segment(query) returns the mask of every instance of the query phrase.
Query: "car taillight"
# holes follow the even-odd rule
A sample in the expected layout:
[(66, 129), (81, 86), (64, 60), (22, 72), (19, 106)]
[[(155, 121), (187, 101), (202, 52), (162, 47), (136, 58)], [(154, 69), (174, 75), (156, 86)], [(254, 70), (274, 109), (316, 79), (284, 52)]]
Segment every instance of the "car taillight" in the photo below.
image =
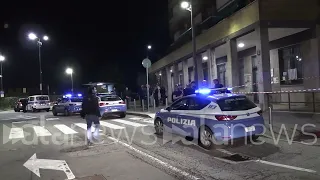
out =
[(218, 121), (223, 121), (234, 120), (237, 116), (223, 115), (217, 115), (215, 116)]
[(119, 102), (119, 104), (126, 104), (124, 103), (126, 102), (123, 101)]
[(261, 110), (257, 112), (261, 117), (262, 115), (262, 110)]
[(108, 105), (108, 103), (99, 103), (99, 107), (100, 106)]

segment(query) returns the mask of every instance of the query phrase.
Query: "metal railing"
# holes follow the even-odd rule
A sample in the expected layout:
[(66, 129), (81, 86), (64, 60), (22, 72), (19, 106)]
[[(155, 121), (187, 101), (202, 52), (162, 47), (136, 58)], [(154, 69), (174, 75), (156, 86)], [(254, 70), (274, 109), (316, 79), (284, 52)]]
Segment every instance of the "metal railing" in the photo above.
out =
[[(314, 112), (312, 113), (320, 112), (320, 93), (319, 91), (315, 91), (313, 92), (283, 92), (267, 93), (266, 96), (267, 94), (268, 107), (271, 107), (273, 111), (285, 111), (306, 112)], [(254, 101), (258, 99), (259, 94), (257, 93), (253, 93), (251, 94), (246, 94), (247, 97), (254, 102), (258, 104), (260, 102)]]

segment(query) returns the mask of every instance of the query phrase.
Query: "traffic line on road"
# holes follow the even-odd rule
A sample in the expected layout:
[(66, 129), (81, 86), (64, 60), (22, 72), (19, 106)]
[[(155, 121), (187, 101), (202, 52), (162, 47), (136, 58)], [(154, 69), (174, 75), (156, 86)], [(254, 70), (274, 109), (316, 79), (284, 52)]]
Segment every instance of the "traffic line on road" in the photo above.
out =
[(279, 167), (281, 167), (294, 170), (302, 171), (312, 173), (316, 173), (316, 171), (314, 170), (302, 168), (294, 166), (286, 165), (272, 162), (261, 160), (256, 160), (256, 162), (262, 163), (264, 164), (271, 165)]
[(33, 126), (33, 128), (35, 132), (38, 137), (45, 136), (51, 136), (52, 135), (48, 130), (41, 126)]
[(109, 123), (104, 121), (100, 121), (100, 123), (101, 125), (109, 128), (118, 130), (119, 129), (125, 129), (125, 127), (116, 125), (114, 124)]
[(22, 128), (11, 128), (10, 132), (9, 139), (19, 139), (24, 138), (24, 133)]
[(138, 121), (151, 124), (154, 124), (154, 120), (150, 118), (142, 118), (134, 117), (132, 118), (128, 118), (131, 120)]
[[(83, 123), (75, 123), (75, 125), (85, 130), (87, 130), (87, 124)], [(93, 124), (91, 127), (91, 131), (94, 132), (95, 130), (95, 128)], [(99, 131), (102, 132), (101, 128)]]
[(26, 123), (26, 122), (27, 121), (16, 121), (14, 122), (11, 123), (13, 124)]
[(133, 122), (123, 120), (119, 119), (114, 119), (116, 120), (112, 120), (112, 121), (124, 124), (136, 127), (143, 127), (148, 125)]
[(137, 149), (132, 146), (128, 144), (118, 140), (118, 139), (111, 137), (107, 137), (110, 139), (130, 149), (131, 150), (135, 151), (135, 152), (148, 158), (164, 167), (169, 169), (186, 177), (189, 179), (196, 180), (201, 179), (197, 177), (196, 177), (187, 172), (177, 168), (173, 166), (168, 163), (165, 162), (142, 151)]
[(53, 126), (55, 127), (63, 133), (66, 134), (76, 134), (77, 132), (71, 128), (63, 124), (58, 124)]
[(128, 119), (132, 120), (142, 120), (144, 118), (136, 117), (133, 117)]
[(59, 118), (48, 118), (45, 120), (50, 121), (55, 120), (59, 120)]

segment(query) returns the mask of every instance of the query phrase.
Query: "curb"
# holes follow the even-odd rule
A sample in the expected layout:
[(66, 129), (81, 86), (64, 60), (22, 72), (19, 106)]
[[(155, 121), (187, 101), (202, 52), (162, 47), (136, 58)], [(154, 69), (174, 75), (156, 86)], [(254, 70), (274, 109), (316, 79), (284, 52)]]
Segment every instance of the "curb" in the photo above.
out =
[(127, 111), (126, 114), (128, 115), (132, 115), (139, 116), (147, 118), (154, 118), (152, 117), (151, 116), (144, 113), (137, 112)]

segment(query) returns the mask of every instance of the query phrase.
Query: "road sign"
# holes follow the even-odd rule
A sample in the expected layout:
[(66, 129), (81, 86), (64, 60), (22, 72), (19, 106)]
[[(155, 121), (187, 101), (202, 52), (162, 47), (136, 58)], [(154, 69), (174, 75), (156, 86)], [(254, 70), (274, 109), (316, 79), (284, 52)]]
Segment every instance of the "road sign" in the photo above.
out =
[(35, 152), (35, 154), (32, 157), (24, 163), (24, 166), (35, 174), (39, 177), (40, 177), (40, 173), (39, 168), (44, 169), (57, 170), (64, 171), (68, 179), (74, 179), (75, 177), (65, 160), (60, 160), (42, 159), (38, 159)]
[(151, 63), (150, 59), (147, 58), (143, 60), (142, 63), (143, 67), (146, 68), (150, 68), (151, 67)]

